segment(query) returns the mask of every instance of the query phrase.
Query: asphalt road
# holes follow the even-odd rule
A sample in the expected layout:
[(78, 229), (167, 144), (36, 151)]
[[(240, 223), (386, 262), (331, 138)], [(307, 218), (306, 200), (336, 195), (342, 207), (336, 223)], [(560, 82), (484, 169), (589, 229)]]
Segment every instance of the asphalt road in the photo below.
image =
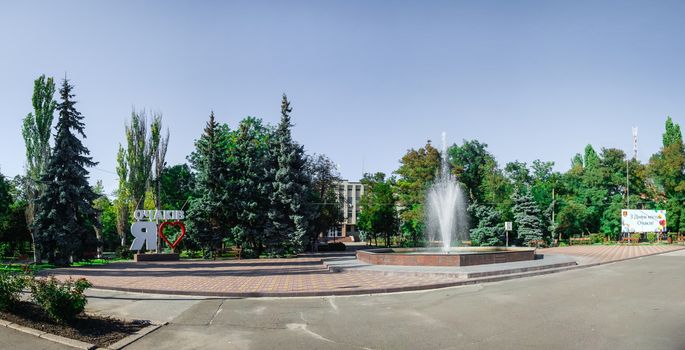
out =
[[(89, 310), (141, 318), (151, 313), (156, 319), (172, 319), (170, 324), (132, 344), (127, 349), (466, 349), (685, 349), (685, 250), (672, 253), (554, 274), (507, 281), (423, 292), (370, 296), (304, 298), (288, 299), (232, 299), (190, 300), (182, 298), (151, 296), (139, 301), (135, 294), (96, 292), (90, 300)], [(0, 349), (66, 349), (61, 346), (0, 327)]]
[(167, 326), (131, 345), (128, 349), (429, 349), (685, 349), (685, 251), (672, 253), (554, 274), (494, 283), (423, 292), (370, 296), (281, 299), (237, 299), (200, 301), (184, 311)]

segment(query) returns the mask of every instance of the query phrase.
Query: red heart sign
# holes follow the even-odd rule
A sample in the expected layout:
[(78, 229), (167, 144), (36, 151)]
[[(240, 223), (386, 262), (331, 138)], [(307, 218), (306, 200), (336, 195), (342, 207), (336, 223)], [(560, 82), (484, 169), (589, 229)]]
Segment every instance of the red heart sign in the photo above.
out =
[[(185, 227), (183, 223), (179, 221), (171, 222), (167, 221), (162, 223), (161, 223), (158, 230), (158, 234), (160, 238), (162, 238), (173, 251), (177, 245), (178, 245), (185, 234)], [(173, 244), (167, 239), (163, 232), (166, 226), (180, 226), (181, 229), (181, 233), (173, 243)]]

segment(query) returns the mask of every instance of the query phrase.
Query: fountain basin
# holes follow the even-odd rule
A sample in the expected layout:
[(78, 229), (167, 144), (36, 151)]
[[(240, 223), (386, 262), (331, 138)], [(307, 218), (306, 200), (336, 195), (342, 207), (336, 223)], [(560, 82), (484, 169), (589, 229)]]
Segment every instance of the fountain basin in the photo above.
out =
[(386, 248), (357, 251), (357, 259), (370, 264), (381, 265), (424, 266), (466, 266), (501, 263), (531, 260), (535, 260), (535, 248), (501, 247), (455, 247), (447, 251), (438, 250), (427, 248)]

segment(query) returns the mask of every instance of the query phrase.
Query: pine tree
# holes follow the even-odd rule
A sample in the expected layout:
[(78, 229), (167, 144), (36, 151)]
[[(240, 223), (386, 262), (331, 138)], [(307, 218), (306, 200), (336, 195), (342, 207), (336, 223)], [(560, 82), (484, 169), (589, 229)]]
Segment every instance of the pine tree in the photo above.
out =
[(292, 110), (286, 95), (284, 93), (282, 101), (280, 122), (275, 132), (272, 145), (272, 166), (275, 171), (273, 185), (273, 191), (270, 196), (270, 209), (268, 215), (270, 224), (265, 231), (265, 241), (271, 253), (282, 254), (288, 249), (297, 252), (302, 250), (304, 238), (308, 232), (309, 226), (308, 218), (311, 211), (310, 205), (307, 201), (309, 193), (311, 180), (306, 173), (306, 163), (303, 147), (293, 140), (291, 134), (291, 123), (290, 114)]
[(542, 224), (540, 218), (540, 211), (531, 193), (530, 188), (523, 193), (519, 193), (519, 191), (514, 191), (512, 197), (513, 205), (512, 209), (517, 229), (518, 237), (525, 244), (532, 240), (541, 240), (543, 235)]
[(505, 234), (500, 215), (497, 210), (489, 206), (488, 206), (475, 203), (469, 206), (468, 210), (478, 221), (478, 226), (470, 230), (470, 238), (473, 245), (484, 246), (491, 246), (502, 245)]
[(273, 172), (269, 171), (269, 146), (271, 130), (263, 126), (261, 120), (251, 117), (246, 117), (240, 124), (234, 138), (233, 146), (229, 152), (230, 170), (231, 178), (228, 183), (232, 186), (231, 197), (235, 206), (236, 224), (232, 229), (232, 235), (236, 244), (243, 248), (242, 254), (247, 257), (260, 255), (265, 244), (263, 233), (268, 223), (269, 196), (272, 191)]
[(97, 165), (89, 155), (89, 151), (83, 144), (76, 134), (85, 138), (83, 116), (75, 109), (72, 91), (73, 88), (65, 77), (60, 91), (61, 101), (56, 108), (60, 112), (56, 128), (55, 145), (42, 181), (48, 186), (38, 200), (36, 218), (33, 224), (39, 249), (47, 255), (49, 261), (57, 265), (65, 265), (74, 259), (78, 259), (82, 253), (86, 239), (93, 236), (93, 225), (97, 225), (97, 212), (92, 203), (98, 197), (88, 183), (88, 172), (85, 168)]
[(187, 216), (189, 236), (203, 248), (206, 256), (214, 256), (228, 230), (229, 223), (227, 222), (225, 213), (233, 212), (229, 206), (228, 195), (226, 189), (226, 175), (227, 167), (225, 162), (226, 152), (226, 136), (228, 132), (227, 127), (216, 122), (212, 111), (209, 120), (201, 137), (196, 143), (196, 149), (189, 158), (190, 162), (197, 173), (196, 192), (200, 196), (191, 200)]

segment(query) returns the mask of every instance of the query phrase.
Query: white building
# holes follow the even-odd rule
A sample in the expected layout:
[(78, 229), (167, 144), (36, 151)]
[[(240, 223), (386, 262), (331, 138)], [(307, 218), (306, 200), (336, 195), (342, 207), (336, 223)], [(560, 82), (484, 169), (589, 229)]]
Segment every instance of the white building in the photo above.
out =
[(341, 180), (337, 184), (338, 199), (342, 204), (343, 216), (343, 220), (338, 227), (330, 230), (327, 235), (328, 240), (339, 239), (345, 241), (351, 241), (353, 238), (345, 238), (348, 237), (354, 237), (355, 241), (358, 241), (358, 231), (356, 227), (357, 219), (360, 210), (361, 198), (364, 192), (364, 186), (359, 182), (354, 182), (345, 180)]

